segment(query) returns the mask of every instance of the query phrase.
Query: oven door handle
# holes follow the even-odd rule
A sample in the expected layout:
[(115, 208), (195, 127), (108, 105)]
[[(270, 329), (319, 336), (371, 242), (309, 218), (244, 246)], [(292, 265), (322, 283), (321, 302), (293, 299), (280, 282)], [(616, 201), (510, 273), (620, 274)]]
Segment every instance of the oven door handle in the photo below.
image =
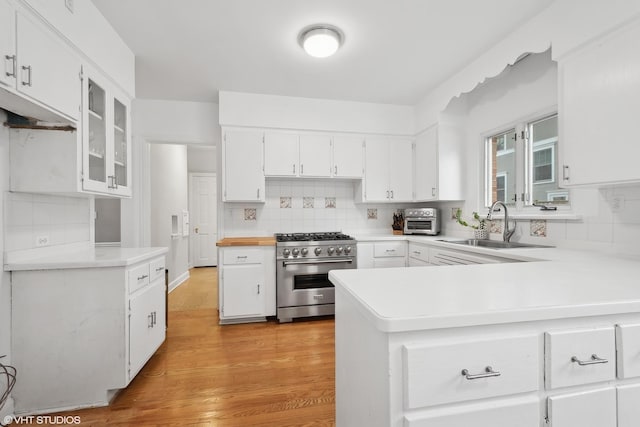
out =
[(333, 259), (328, 259), (308, 261), (283, 261), (283, 264), (285, 267), (289, 265), (304, 265), (314, 264), (337, 263), (353, 263), (353, 259), (347, 258), (338, 259), (337, 257)]

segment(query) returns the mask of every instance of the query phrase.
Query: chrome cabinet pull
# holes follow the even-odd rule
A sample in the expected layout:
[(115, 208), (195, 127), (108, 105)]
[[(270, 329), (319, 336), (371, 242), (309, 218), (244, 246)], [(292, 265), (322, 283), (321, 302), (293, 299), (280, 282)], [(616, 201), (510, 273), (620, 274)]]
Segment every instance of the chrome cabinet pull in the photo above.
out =
[(394, 249), (386, 249), (385, 251), (388, 253), (396, 252), (396, 250)]
[(159, 272), (165, 268), (161, 267), (158, 267), (160, 268), (156, 268), (155, 271), (158, 272)]
[(389, 199), (390, 198), (388, 189), (386, 192), (386, 198)]
[(297, 173), (295, 171), (295, 164), (293, 164), (293, 174)]
[(337, 175), (338, 173), (338, 168), (336, 164), (334, 167), (334, 174)]
[(143, 275), (141, 276), (140, 276), (136, 279), (138, 280), (142, 280), (148, 277), (148, 275)]
[(257, 293), (259, 296), (260, 292), (260, 284), (257, 284)]
[(419, 251), (413, 251), (414, 254), (419, 255), (422, 253)]
[(390, 191), (391, 197), (392, 200), (394, 198), (394, 194), (393, 190)]
[(22, 83), (23, 86), (32, 86), (32, 67), (30, 66), (24, 66), (24, 65), (21, 67), (23, 71), (24, 70), (28, 71), (28, 80), (25, 82), (24, 78), (21, 83)]
[(581, 360), (576, 356), (571, 357), (571, 362), (576, 363), (580, 366), (584, 366), (598, 364), (603, 364), (608, 363), (608, 360), (603, 358), (598, 357), (596, 354), (592, 354), (590, 360)]
[(461, 372), (461, 374), (468, 380), (472, 380), (491, 377), (496, 377), (501, 375), (502, 374), (498, 371), (494, 371), (491, 366), (487, 366), (484, 373), (476, 374), (470, 374), (468, 370), (464, 368)]
[(260, 199), (260, 188), (258, 188), (257, 191), (257, 199)]
[(237, 256), (237, 259), (247, 259), (248, 256)]
[(304, 174), (303, 169), (303, 164), (301, 164), (300, 167), (300, 174), (302, 175)]
[(569, 172), (569, 166), (567, 165), (563, 165), (563, 181), (569, 181), (570, 177)]
[(153, 314), (151, 313), (147, 316), (148, 320), (148, 328), (152, 328), (153, 326)]
[(436, 188), (434, 187), (432, 187), (432, 196), (436, 197), (434, 196), (436, 196)]
[(5, 59), (11, 61), (12, 63), (12, 72), (5, 71), (6, 76), (12, 77), (16, 77), (17, 71), (17, 66), (16, 55), (5, 55)]

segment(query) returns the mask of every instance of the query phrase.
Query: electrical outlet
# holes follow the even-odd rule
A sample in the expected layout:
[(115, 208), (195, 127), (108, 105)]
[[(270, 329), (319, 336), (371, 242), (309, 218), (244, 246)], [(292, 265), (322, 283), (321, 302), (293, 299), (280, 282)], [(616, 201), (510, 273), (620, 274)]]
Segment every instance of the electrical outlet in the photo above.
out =
[(47, 235), (36, 236), (36, 241), (35, 243), (36, 247), (41, 247), (50, 245), (49, 244), (49, 236)]
[(68, 10), (72, 13), (74, 12), (74, 0), (65, 0), (65, 5)]

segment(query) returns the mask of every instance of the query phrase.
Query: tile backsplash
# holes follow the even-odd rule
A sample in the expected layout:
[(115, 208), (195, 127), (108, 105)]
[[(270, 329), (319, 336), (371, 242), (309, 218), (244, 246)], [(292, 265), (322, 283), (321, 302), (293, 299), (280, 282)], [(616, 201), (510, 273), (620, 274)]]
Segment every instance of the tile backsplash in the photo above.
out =
[[(411, 206), (410, 204), (355, 204), (354, 199), (354, 182), (345, 180), (306, 180), (268, 179), (266, 185), (266, 200), (264, 204), (250, 204), (226, 203), (224, 209), (225, 236), (270, 235), (274, 233), (328, 231), (341, 231), (349, 233), (370, 232), (381, 232), (390, 233), (393, 215), (396, 210)], [(247, 220), (245, 216), (245, 209), (256, 209), (255, 219)]]
[(78, 198), (22, 193), (4, 192), (5, 251), (32, 249), (41, 246), (51, 246), (90, 241), (90, 200), (86, 198)]

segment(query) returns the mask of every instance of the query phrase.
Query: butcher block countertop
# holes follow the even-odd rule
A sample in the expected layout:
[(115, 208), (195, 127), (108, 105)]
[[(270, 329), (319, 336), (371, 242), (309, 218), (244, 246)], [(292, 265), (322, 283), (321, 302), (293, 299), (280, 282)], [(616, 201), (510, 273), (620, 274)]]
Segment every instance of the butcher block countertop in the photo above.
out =
[(265, 237), (227, 237), (219, 241), (215, 244), (219, 247), (242, 246), (275, 246), (276, 242), (275, 237), (271, 236)]

